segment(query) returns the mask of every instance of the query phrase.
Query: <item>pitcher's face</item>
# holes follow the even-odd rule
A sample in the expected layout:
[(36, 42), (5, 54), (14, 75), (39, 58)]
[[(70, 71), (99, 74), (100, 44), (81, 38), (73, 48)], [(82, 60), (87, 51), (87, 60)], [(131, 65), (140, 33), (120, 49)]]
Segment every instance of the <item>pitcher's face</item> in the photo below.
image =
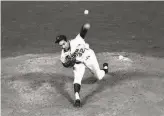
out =
[(62, 49), (67, 50), (68, 50), (69, 46), (69, 42), (62, 40), (59, 42), (59, 46), (60, 45)]

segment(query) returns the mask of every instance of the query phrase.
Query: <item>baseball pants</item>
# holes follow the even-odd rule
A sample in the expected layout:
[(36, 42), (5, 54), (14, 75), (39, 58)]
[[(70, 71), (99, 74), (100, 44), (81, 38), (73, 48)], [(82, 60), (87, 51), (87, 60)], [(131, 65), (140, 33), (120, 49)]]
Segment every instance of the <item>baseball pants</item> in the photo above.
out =
[(90, 49), (86, 52), (88, 52), (88, 56), (86, 60), (83, 62), (85, 63), (75, 64), (73, 68), (74, 78), (74, 84), (77, 83), (81, 85), (81, 82), (85, 72), (85, 71), (86, 66), (94, 75), (98, 80), (101, 80), (105, 75), (105, 74), (104, 70), (101, 70), (99, 66), (99, 64), (97, 60), (96, 56), (93, 50), (91, 49)]

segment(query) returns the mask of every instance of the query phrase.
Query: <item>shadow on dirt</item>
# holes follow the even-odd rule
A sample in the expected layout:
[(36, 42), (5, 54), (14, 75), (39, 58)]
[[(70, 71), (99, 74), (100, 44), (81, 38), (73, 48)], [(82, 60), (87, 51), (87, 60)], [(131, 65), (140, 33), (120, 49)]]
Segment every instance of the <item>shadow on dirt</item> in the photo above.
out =
[[(73, 101), (74, 101), (71, 97), (67, 90), (66, 91), (64, 87), (65, 85), (65, 84), (69, 82), (68, 80), (68, 78), (67, 77), (59, 75), (58, 74), (58, 79), (56, 79), (52, 77), (52, 80), (49, 80), (49, 82), (51, 85), (51, 86), (56, 88), (57, 92), (64, 96), (73, 106)], [(66, 78), (67, 78), (66, 80), (65, 78)]]
[(20, 81), (26, 83), (28, 83), (29, 87), (30, 89), (31, 87), (31, 90), (35, 91), (39, 89), (44, 83), (46, 83), (50, 84), (52, 88), (54, 87), (57, 93), (61, 94), (64, 98), (66, 98), (72, 105), (73, 101), (73, 100), (68, 92), (65, 87), (66, 83), (72, 83), (73, 81), (74, 80), (70, 78), (72, 77), (67, 77), (59, 74), (55, 74), (51, 73), (53, 74), (37, 73), (30, 73), (26, 74), (18, 76), (14, 76), (11, 78), (5, 80), (8, 81), (12, 83), (13, 82)]
[[(6, 81), (14, 82), (15, 81), (20, 81), (29, 83), (30, 87), (32, 90), (36, 90), (40, 87), (45, 83), (49, 83), (53, 89), (53, 86), (56, 90), (56, 92), (60, 94), (72, 104), (73, 104), (74, 99), (69, 95), (74, 93), (70, 93), (65, 89), (69, 89), (64, 86), (69, 83), (72, 84), (73, 82), (73, 78), (61, 75), (62, 74), (54, 74), (34, 73), (31, 73), (23, 75), (13, 77), (9, 79), (6, 79)], [(135, 79), (144, 78), (148, 78), (157, 77), (162, 78), (162, 75), (161, 77), (157, 75), (142, 73), (144, 72), (111, 72), (113, 73), (109, 73), (102, 81), (96, 81), (96, 78), (90, 77), (87, 78), (82, 81), (82, 84), (97, 84), (97, 85), (93, 91), (92, 91), (82, 99), (82, 103), (83, 107), (86, 103), (89, 103), (89, 99), (93, 97), (97, 94), (105, 90), (105, 88), (112, 87), (121, 82), (121, 81)], [(73, 90), (73, 85), (72, 87), (72, 92)]]
[[(142, 78), (155, 78), (153, 77), (158, 78), (156, 77), (161, 78), (162, 78), (164, 77), (159, 75), (153, 74), (149, 74), (142, 72), (124, 72), (118, 71), (120, 72), (114, 72), (107, 74), (105, 78), (102, 80), (97, 82), (98, 84), (98, 86), (91, 92), (86, 96), (84, 97), (83, 101), (83, 105), (86, 105), (84, 104), (89, 103), (89, 99), (95, 95), (105, 90), (105, 88), (111, 87), (110, 88), (123, 81), (128, 80), (132, 80)], [(83, 81), (83, 83), (87, 84), (89, 82), (90, 84), (90, 81), (95, 82), (96, 80), (97, 79), (93, 79), (89, 78)]]

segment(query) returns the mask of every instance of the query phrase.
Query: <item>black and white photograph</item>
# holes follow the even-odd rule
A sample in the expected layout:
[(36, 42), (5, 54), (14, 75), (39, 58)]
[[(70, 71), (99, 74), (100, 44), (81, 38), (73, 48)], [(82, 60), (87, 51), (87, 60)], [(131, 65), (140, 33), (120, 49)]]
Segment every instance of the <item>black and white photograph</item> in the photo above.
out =
[(1, 1), (1, 116), (164, 116), (164, 1)]

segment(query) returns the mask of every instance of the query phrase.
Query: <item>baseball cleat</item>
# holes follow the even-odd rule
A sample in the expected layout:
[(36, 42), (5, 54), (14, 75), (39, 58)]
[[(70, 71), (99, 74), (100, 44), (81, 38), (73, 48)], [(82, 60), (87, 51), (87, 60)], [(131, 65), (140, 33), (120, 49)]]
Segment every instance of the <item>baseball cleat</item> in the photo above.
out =
[(105, 74), (108, 73), (108, 63), (104, 63), (103, 65), (103, 69), (105, 72)]
[(76, 101), (75, 99), (74, 107), (81, 107), (81, 102), (78, 98)]

